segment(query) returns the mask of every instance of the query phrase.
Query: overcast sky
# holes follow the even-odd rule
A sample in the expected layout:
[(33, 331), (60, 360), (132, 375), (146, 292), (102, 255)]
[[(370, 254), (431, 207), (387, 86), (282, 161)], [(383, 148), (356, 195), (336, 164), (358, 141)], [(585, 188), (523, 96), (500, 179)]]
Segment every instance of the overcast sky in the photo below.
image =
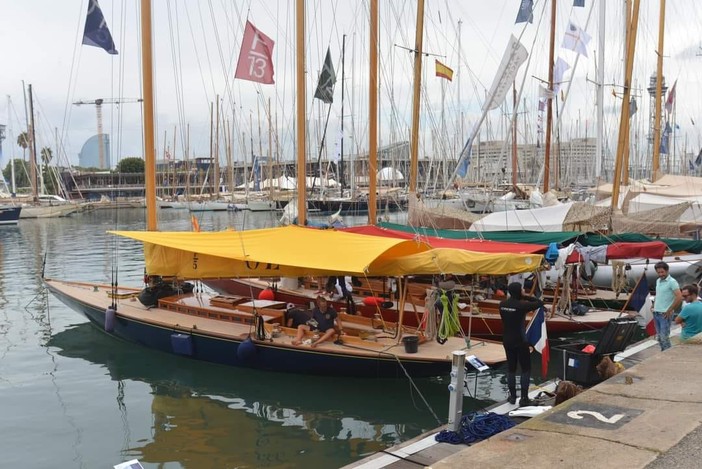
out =
[[(162, 154), (165, 144), (179, 160), (184, 153), (185, 127), (190, 126), (190, 156), (205, 156), (209, 153), (210, 105), (220, 95), (222, 113), (234, 136), (234, 159), (241, 159), (243, 154), (268, 152), (267, 105), (271, 102), (273, 125), (281, 158), (294, 158), (295, 80), (294, 0), (237, 1), (225, 0), (154, 0), (154, 47), (158, 151)], [(8, 124), (7, 94), (12, 99), (8, 120), (13, 133), (4, 144), (3, 168), (12, 152), (19, 158), (21, 150), (13, 143), (18, 133), (26, 129), (22, 83), (33, 85), (39, 147), (55, 146), (55, 128), (62, 143), (61, 164), (75, 163), (83, 142), (97, 131), (94, 105), (72, 106), (78, 100), (139, 98), (141, 94), (139, 55), (138, 0), (101, 0), (101, 6), (119, 52), (115, 57), (98, 48), (81, 45), (88, 0), (0, 0), (0, 37), (2, 64), (0, 76), (0, 123)], [(510, 34), (518, 35), (532, 57), (520, 70), (518, 86), (524, 81), (525, 114), (520, 114), (520, 140), (535, 141), (538, 79), (548, 76), (549, 2), (535, 1), (533, 24), (514, 25), (520, 0), (427, 0), (424, 35), (425, 56), (423, 80), (421, 151), (422, 155), (455, 154), (466, 139), (495, 74)], [(338, 77), (327, 133), (327, 152), (335, 153), (341, 121), (341, 63), (342, 35), (346, 34), (344, 119), (345, 153), (367, 149), (368, 1), (346, 0), (307, 0), (306, 84), (311, 158), (316, 157), (327, 106), (312, 98), (327, 46), (331, 51)], [(409, 139), (413, 55), (402, 47), (413, 48), (416, 18), (416, 1), (380, 0), (380, 143)], [(680, 145), (687, 136), (688, 146), (699, 150), (702, 96), (700, 92), (702, 2), (691, 0), (669, 1), (666, 21), (664, 74), (669, 84), (678, 79), (677, 120), (680, 126)], [(559, 0), (556, 27), (556, 53), (573, 67), (578, 54), (559, 47), (569, 20), (588, 31), (592, 38), (585, 56), (565, 75), (573, 83), (560, 130), (563, 139), (594, 134), (594, 98), (597, 61), (598, 1), (586, 0), (586, 8), (572, 8), (572, 0)], [(274, 40), (275, 85), (261, 85), (233, 79), (246, 18)], [(127, 102), (121, 105), (103, 104), (104, 132), (112, 135), (113, 165), (122, 156), (142, 156), (140, 105)], [(643, 1), (636, 55), (634, 86), (645, 88), (655, 67), (658, 32), (658, 1)], [(605, 83), (622, 84), (622, 1), (607, 0)], [(613, 85), (606, 88), (607, 139), (614, 143), (621, 101), (612, 96)], [(505, 122), (499, 110), (491, 112), (482, 137), (499, 139)], [(645, 136), (648, 119), (648, 97), (644, 91), (633, 127)], [(456, 72), (452, 83), (433, 76), (436, 57)], [(431, 137), (443, 133), (445, 140)]]

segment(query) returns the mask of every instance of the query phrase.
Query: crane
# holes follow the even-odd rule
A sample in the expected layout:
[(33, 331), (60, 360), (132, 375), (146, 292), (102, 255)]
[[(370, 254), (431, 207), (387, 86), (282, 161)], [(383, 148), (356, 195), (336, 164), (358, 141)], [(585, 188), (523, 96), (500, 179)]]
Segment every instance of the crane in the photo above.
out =
[(143, 98), (99, 98), (92, 100), (80, 100), (73, 103), (75, 105), (94, 104), (96, 108), (98, 144), (98, 162), (100, 170), (105, 168), (105, 161), (102, 125), (102, 105), (106, 104), (139, 103), (143, 102)]

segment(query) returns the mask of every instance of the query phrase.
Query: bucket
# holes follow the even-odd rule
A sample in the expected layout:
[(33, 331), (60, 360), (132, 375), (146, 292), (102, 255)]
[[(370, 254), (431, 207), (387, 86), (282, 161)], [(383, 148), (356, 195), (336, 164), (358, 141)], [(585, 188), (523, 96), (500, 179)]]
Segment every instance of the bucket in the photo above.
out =
[(416, 336), (410, 336), (412, 335), (403, 337), (402, 341), (404, 345), (406, 354), (407, 353), (417, 353), (418, 349), (418, 337)]

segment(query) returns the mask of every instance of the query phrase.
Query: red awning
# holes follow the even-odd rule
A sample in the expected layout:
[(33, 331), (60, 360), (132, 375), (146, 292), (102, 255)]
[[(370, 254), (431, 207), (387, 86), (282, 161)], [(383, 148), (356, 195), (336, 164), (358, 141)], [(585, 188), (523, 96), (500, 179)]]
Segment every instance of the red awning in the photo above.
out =
[(375, 236), (379, 236), (403, 239), (417, 239), (427, 243), (434, 248), (449, 248), (488, 253), (507, 253), (532, 254), (545, 253), (547, 246), (536, 244), (516, 243), (474, 239), (465, 239), (461, 240), (427, 236), (422, 236), (400, 231), (392, 230), (371, 225), (363, 225), (354, 227), (342, 228), (339, 230), (360, 234)]

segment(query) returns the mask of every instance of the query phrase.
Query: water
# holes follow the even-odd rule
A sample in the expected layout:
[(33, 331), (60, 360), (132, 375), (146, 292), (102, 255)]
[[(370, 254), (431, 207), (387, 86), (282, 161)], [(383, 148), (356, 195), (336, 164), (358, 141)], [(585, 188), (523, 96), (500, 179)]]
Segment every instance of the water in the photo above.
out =
[[(45, 468), (49, 467), (82, 468), (108, 467), (137, 457), (146, 468), (338, 467), (418, 435), (446, 422), (448, 405), (447, 377), (416, 380), (417, 392), (408, 380), (369, 380), (301, 376), (238, 369), (197, 362), (142, 348), (109, 336), (44, 291), (40, 277), (44, 267), (47, 277), (110, 282), (114, 265), (122, 285), (141, 286), (144, 262), (140, 245), (105, 233), (112, 229), (144, 229), (144, 210), (135, 209), (77, 214), (64, 219), (22, 220), (17, 227), (0, 227), (0, 402), (3, 424), (0, 428), (1, 467)], [(470, 393), (478, 398), (465, 398), (464, 411), (479, 409), (505, 397), (504, 370), (496, 369), (471, 378)], [(274, 215), (218, 212), (199, 216), (202, 230), (275, 226)], [(184, 210), (163, 210), (159, 216), (160, 230), (190, 230), (190, 214)], [(535, 356), (535, 376), (541, 367)]]

